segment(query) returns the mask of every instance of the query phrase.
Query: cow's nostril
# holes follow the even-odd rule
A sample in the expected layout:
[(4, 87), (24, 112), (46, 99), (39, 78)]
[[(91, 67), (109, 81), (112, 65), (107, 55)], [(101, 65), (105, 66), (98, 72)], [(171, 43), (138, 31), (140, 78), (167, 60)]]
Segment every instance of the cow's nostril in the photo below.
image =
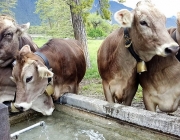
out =
[(20, 111), (23, 111), (25, 109), (22, 107), (20, 107)]
[(173, 51), (169, 48), (165, 48), (165, 53), (167, 54), (171, 54), (172, 52)]
[(23, 112), (24, 108), (22, 107), (18, 107), (17, 109), (22, 112)]
[(165, 53), (168, 54), (176, 54), (178, 52), (179, 48), (179, 46), (171, 46), (173, 47), (169, 47), (165, 48)]

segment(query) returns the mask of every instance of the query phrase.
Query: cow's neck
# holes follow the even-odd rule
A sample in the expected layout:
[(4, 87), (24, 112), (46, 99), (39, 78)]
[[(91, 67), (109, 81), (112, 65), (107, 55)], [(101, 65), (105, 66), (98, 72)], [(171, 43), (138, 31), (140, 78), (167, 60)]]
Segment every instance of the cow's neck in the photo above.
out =
[(35, 52), (37, 48), (37, 47), (31, 39), (24, 35), (18, 37), (19, 43), (19, 50), (25, 45), (29, 45), (31, 49), (32, 52)]
[[(48, 60), (46, 56), (42, 53), (37, 51), (38, 52), (33, 53), (36, 54), (38, 56), (40, 56), (38, 57), (42, 59), (41, 60), (45, 65), (48, 69), (50, 69), (50, 65)], [(48, 78), (48, 83), (50, 83), (52, 79), (53, 78)]]
[(125, 47), (129, 50), (130, 54), (134, 57), (137, 62), (137, 73), (141, 73), (145, 71), (147, 71), (146, 65), (144, 61), (141, 59), (140, 58), (135, 51), (134, 51), (132, 42), (131, 38), (129, 34), (129, 29), (128, 28), (124, 28), (124, 33)]
[(47, 68), (50, 69), (50, 67), (49, 62), (46, 56), (42, 53), (37, 51), (38, 52), (33, 53), (39, 56)]
[(179, 70), (180, 68), (180, 64), (177, 59), (173, 56), (165, 57), (155, 56), (151, 61), (147, 62), (147, 65), (148, 71), (144, 73), (140, 76), (140, 80), (142, 87), (151, 86), (148, 83), (154, 84), (154, 86), (160, 85), (158, 86), (163, 86), (163, 84), (166, 84), (170, 86), (175, 83), (178, 83), (180, 78)]
[(141, 60), (134, 50), (133, 47), (131, 38), (129, 34), (129, 32), (127, 28), (125, 28), (124, 31), (125, 47), (127, 47), (132, 56), (136, 59), (137, 62), (141, 61)]

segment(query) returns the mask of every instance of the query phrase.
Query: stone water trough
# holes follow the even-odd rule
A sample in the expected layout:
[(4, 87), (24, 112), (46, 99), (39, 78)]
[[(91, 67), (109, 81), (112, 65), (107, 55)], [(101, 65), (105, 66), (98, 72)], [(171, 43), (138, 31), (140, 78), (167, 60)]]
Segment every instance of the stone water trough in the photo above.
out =
[[(142, 109), (139, 109), (134, 107), (126, 106), (119, 104), (112, 104), (102, 100), (69, 93), (63, 95), (57, 103), (55, 103), (56, 109), (57, 110), (68, 113), (73, 115), (77, 115), (80, 111), (83, 118), (90, 115), (87, 114), (94, 114), (90, 117), (94, 122), (96, 117), (104, 119), (114, 121), (117, 123), (129, 125), (138, 129), (143, 130), (149, 131), (156, 135), (156, 134), (165, 136), (168, 140), (171, 139), (180, 139), (180, 117), (167, 115), (166, 114), (158, 113), (153, 112)], [(10, 138), (10, 132), (11, 126), (17, 123), (24, 121), (26, 121), (27, 117), (23, 117), (23, 113), (9, 117), (8, 113), (8, 109), (5, 105), (1, 104), (0, 105), (0, 110), (1, 112), (0, 117), (0, 121), (3, 123), (0, 123), (0, 138), (3, 140), (9, 140)], [(29, 110), (29, 116), (40, 117), (42, 117), (42, 115), (38, 113), (31, 110), (30, 112)], [(28, 112), (23, 112), (27, 115)]]

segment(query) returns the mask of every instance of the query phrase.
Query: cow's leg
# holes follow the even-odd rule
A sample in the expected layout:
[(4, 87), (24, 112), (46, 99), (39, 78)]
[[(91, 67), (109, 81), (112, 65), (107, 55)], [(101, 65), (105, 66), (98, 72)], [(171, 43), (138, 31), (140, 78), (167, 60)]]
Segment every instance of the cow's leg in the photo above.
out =
[(150, 96), (150, 94), (145, 92), (144, 90), (143, 92), (143, 98), (144, 104), (146, 109), (150, 111), (156, 112), (156, 107), (158, 105), (154, 102), (153, 101)]
[(110, 90), (109, 83), (107, 83), (107, 82), (103, 80), (102, 82), (104, 94), (107, 101), (111, 103), (114, 103), (115, 102), (113, 96), (113, 95)]
[(62, 87), (68, 91), (66, 92), (69, 92), (73, 93), (78, 94), (78, 90), (79, 84), (78, 84), (75, 82), (71, 83), (70, 85), (70, 83), (66, 84), (67, 85)]
[(124, 102), (124, 105), (131, 106), (132, 101), (135, 95), (138, 88), (138, 86), (133, 86), (135, 87), (128, 90), (130, 90), (129, 93)]

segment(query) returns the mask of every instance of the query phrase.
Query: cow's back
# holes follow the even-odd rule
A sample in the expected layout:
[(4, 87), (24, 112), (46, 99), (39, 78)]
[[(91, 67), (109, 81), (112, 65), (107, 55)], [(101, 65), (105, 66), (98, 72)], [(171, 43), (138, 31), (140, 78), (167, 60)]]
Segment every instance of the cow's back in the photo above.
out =
[(60, 77), (62, 77), (60, 82), (64, 82), (64, 80), (72, 81), (73, 79), (73, 82), (76, 77), (78, 83), (81, 81), (84, 76), (86, 69), (86, 64), (84, 54), (81, 48), (81, 44), (76, 40), (72, 39), (52, 39), (46, 43), (43, 47), (38, 50), (43, 53), (47, 56), (47, 57), (49, 61), (50, 65), (53, 69), (54, 74)]

